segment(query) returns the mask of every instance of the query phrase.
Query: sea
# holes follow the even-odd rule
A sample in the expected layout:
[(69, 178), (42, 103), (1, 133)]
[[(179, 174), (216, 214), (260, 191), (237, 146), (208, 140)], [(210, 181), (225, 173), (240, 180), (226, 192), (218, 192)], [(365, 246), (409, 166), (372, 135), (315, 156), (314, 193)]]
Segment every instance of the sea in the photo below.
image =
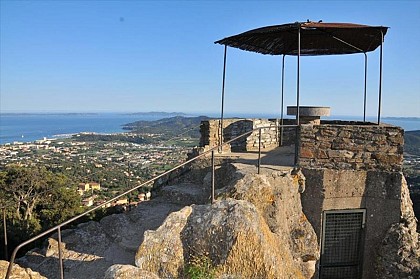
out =
[(19, 142), (30, 142), (46, 138), (64, 138), (82, 132), (109, 133), (115, 133), (124, 132), (123, 125), (140, 120), (157, 120), (166, 116), (155, 114), (147, 114), (141, 115), (125, 113), (6, 113), (0, 115), (0, 144)]
[[(173, 116), (178, 114), (158, 113), (0, 113), (0, 144), (19, 142), (30, 142), (46, 138), (64, 138), (82, 132), (109, 133), (117, 133), (124, 132), (122, 125), (141, 120), (151, 121)], [(416, 130), (420, 130), (420, 118), (416, 117), (409, 118), (389, 117), (384, 117), (380, 121), (402, 127), (407, 131)], [(348, 116), (333, 116), (329, 119), (354, 120), (361, 120), (354, 117)], [(247, 117), (271, 118), (274, 116), (268, 115), (248, 115)], [(206, 114), (213, 118), (218, 116), (215, 114)], [(238, 117), (245, 117), (245, 115), (238, 115)], [(186, 115), (181, 113), (180, 115)]]

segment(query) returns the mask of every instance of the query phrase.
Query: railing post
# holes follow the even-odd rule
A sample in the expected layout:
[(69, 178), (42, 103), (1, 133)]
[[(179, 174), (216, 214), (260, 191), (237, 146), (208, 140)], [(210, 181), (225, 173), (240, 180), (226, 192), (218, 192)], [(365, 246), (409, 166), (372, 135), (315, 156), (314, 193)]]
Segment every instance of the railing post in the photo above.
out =
[(58, 248), (59, 258), (60, 274), (60, 278), (63, 279), (64, 279), (64, 275), (63, 262), (61, 246), (61, 229), (62, 228), (58, 227)]
[(4, 235), (4, 253), (5, 259), (7, 262), (8, 258), (8, 241), (7, 232), (6, 215), (6, 208), (3, 208), (3, 219)]
[(261, 140), (262, 136), (261, 133), (262, 135), (261, 129), (263, 128), (260, 128), (259, 131), (259, 143), (258, 158), (258, 174), (260, 174), (261, 158)]
[(212, 168), (211, 185), (211, 203), (213, 204), (215, 201), (215, 166), (214, 149), (212, 152), (211, 162), (212, 160)]

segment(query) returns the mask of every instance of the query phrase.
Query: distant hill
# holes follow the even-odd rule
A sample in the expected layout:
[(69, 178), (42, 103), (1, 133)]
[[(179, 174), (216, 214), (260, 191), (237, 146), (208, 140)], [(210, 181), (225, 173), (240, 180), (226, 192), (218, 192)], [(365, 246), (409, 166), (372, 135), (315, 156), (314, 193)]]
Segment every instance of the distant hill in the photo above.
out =
[(200, 138), (200, 133), (199, 128), (201, 121), (206, 120), (211, 118), (206, 116), (192, 117), (176, 116), (153, 121), (137, 121), (132, 123), (124, 124), (123, 129), (131, 131), (132, 133), (145, 134), (145, 133), (152, 134), (158, 134), (162, 135), (162, 138), (169, 138), (177, 136), (181, 134), (187, 136), (194, 138)]
[(405, 142), (404, 147), (404, 152), (414, 155), (416, 155), (420, 156), (420, 130), (415, 130), (417, 131), (409, 131), (405, 132), (404, 138)]
[[(177, 136), (181, 134), (194, 138), (200, 138), (199, 126), (202, 120), (207, 120), (211, 118), (204, 116), (192, 117), (180, 116), (175, 116), (173, 117), (168, 117), (153, 121), (147, 121), (143, 120), (130, 123), (123, 125), (123, 129), (139, 134), (160, 134), (162, 138), (166, 138), (166, 139)], [(404, 137), (405, 143), (404, 148), (404, 152), (414, 155), (420, 156), (420, 129), (415, 131), (406, 131)], [(150, 112), (149, 114), (158, 114), (161, 112)]]
[(150, 112), (140, 112), (130, 113), (130, 115), (148, 116), (159, 117), (166, 118), (178, 116), (188, 116), (184, 113), (180, 112), (159, 112), (154, 111)]

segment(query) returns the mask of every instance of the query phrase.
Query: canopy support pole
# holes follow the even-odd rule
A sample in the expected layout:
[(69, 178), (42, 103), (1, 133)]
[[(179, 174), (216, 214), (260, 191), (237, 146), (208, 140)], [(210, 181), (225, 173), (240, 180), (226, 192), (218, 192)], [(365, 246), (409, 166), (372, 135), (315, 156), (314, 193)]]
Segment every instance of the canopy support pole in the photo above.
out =
[(295, 165), (297, 165), (299, 156), (298, 151), (299, 153), (298, 134), (299, 132), (300, 118), (299, 116), (300, 112), (299, 102), (300, 98), (300, 65), (301, 45), (301, 27), (299, 24), (298, 29), (298, 45), (297, 66), (297, 89), (296, 87), (297, 93), (296, 116), (296, 123), (297, 127), (296, 127), (295, 148)]
[(219, 137), (219, 153), (221, 153), (223, 148), (223, 129), (224, 109), (224, 103), (225, 87), (226, 67), (227, 47), (225, 44), (224, 55), (223, 73), (222, 86), (221, 106), (221, 116), (220, 120)]
[(381, 108), (382, 90), (382, 84), (383, 66), (383, 39), (384, 37), (382, 29), (381, 31), (381, 35), (380, 54), (380, 65), (379, 84), (379, 91), (378, 110), (378, 125), (380, 124)]
[(282, 70), (281, 89), (281, 111), (280, 130), (280, 146), (284, 145), (283, 144), (283, 130), (284, 106), (284, 80), (285, 62), (285, 55), (283, 55), (282, 60)]
[(368, 60), (367, 55), (364, 51), (364, 55), (365, 59), (364, 60), (365, 64), (364, 71), (365, 69), (364, 78), (364, 113), (363, 122), (366, 122), (366, 113), (367, 95), (367, 66)]

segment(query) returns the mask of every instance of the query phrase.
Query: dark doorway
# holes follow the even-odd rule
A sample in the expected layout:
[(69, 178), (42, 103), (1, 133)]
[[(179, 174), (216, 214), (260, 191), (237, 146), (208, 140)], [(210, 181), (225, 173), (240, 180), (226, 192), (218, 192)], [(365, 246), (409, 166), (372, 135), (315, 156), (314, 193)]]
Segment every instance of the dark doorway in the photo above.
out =
[(357, 209), (353, 210), (345, 210), (323, 211), (323, 225), (321, 247), (320, 272), (320, 279), (354, 279), (361, 278), (362, 272), (362, 264), (363, 246), (365, 219), (366, 209)]

